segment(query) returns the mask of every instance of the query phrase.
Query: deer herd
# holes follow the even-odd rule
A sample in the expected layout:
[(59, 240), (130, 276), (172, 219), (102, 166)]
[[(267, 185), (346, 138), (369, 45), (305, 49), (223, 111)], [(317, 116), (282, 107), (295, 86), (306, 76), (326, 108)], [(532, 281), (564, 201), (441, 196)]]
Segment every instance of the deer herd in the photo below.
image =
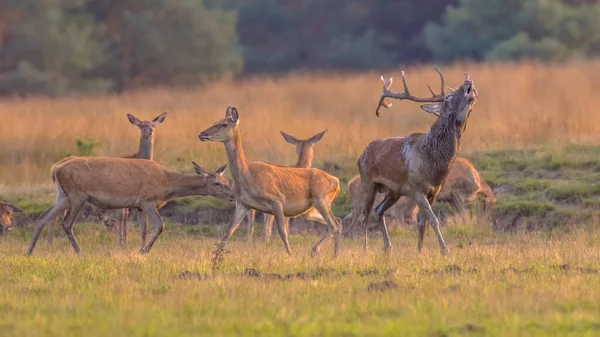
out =
[[(342, 220), (334, 215), (331, 206), (340, 191), (339, 179), (320, 169), (311, 167), (316, 143), (322, 139), (327, 130), (302, 141), (281, 131), (284, 140), (294, 145), (299, 158), (293, 167), (280, 166), (261, 161), (249, 161), (244, 154), (240, 129), (240, 112), (234, 107), (227, 107), (225, 117), (198, 134), (199, 141), (223, 142), (229, 162), (212, 174), (193, 162), (196, 175), (185, 175), (167, 169), (154, 161), (154, 135), (156, 126), (166, 120), (166, 112), (149, 121), (142, 121), (128, 113), (128, 120), (140, 130), (139, 150), (135, 154), (117, 157), (67, 157), (51, 166), (51, 176), (56, 188), (56, 198), (52, 206), (39, 216), (26, 254), (31, 254), (44, 226), (49, 223), (48, 242), (53, 237), (51, 223), (60, 219), (64, 231), (75, 252), (79, 253), (80, 249), (73, 232), (73, 225), (86, 203), (102, 210), (121, 209), (121, 218), (115, 222), (120, 244), (127, 242), (127, 220), (131, 211), (137, 211), (142, 253), (148, 253), (165, 227), (158, 211), (169, 199), (194, 195), (207, 195), (235, 201), (235, 209), (217, 249), (223, 249), (242, 221), (248, 218), (248, 239), (253, 237), (255, 210), (264, 213), (265, 239), (269, 240), (274, 222), (288, 255), (293, 253), (288, 240), (289, 218), (301, 217), (327, 226), (328, 230), (312, 248), (312, 255), (318, 254), (322, 244), (333, 238), (335, 257), (339, 254), (343, 222), (347, 224), (346, 232), (356, 227), (361, 228), (366, 252), (370, 220), (382, 233), (384, 250), (389, 251), (392, 246), (388, 233), (385, 215), (387, 211), (402, 222), (414, 223), (418, 229), (418, 251), (422, 249), (425, 227), (428, 222), (435, 232), (442, 256), (449, 251), (440, 231), (440, 222), (431, 205), (437, 200), (448, 202), (457, 213), (462, 213), (464, 203), (476, 199), (482, 202), (484, 214), (490, 215), (496, 200), (494, 194), (470, 161), (457, 155), (460, 149), (461, 138), (479, 94), (468, 74), (460, 86), (445, 93), (444, 75), (435, 67), (441, 81), (440, 92), (436, 93), (429, 87), (431, 97), (417, 97), (410, 93), (405, 76), (402, 71), (403, 92), (390, 92), (392, 79), (386, 82), (382, 76), (383, 90), (376, 111), (377, 117), (381, 107), (389, 108), (388, 98), (424, 103), (420, 108), (438, 117), (426, 133), (372, 140), (358, 158), (358, 174), (348, 184), (353, 210)], [(11, 229), (11, 214), (21, 209), (0, 201), (1, 232)], [(231, 186), (223, 173), (228, 166), (232, 179)], [(155, 228), (147, 243), (148, 224)]]

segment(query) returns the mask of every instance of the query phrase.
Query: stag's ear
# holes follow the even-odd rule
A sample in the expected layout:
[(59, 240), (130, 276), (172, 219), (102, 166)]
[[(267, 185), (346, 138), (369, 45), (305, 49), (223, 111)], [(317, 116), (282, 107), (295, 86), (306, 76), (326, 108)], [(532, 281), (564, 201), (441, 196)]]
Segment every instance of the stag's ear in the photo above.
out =
[(239, 115), (237, 109), (234, 107), (232, 107), (230, 111), (230, 119), (233, 123), (237, 123), (239, 119)]
[(282, 131), (280, 131), (280, 132), (285, 140), (289, 143), (296, 145), (299, 141), (294, 137), (285, 133)]
[(322, 132), (318, 134), (314, 135), (314, 136), (307, 140), (308, 143), (313, 144), (321, 140), (324, 135), (328, 130), (327, 129)]
[(127, 114), (127, 117), (131, 123), (132, 124), (138, 126), (141, 124), (140, 120), (138, 118), (131, 114)]
[(23, 210), (15, 206), (5, 203), (1, 206), (7, 211), (12, 212), (23, 212)]
[(226, 163), (225, 165), (219, 168), (216, 172), (218, 175), (223, 175), (223, 174), (226, 169), (228, 165)]
[(421, 109), (425, 111), (426, 112), (431, 113), (437, 115), (439, 115), (441, 111), (441, 105), (440, 103), (437, 103), (433, 104), (427, 104), (421, 105)]
[(167, 112), (163, 112), (163, 113), (156, 117), (152, 120), (153, 123), (158, 124), (162, 123), (165, 119), (167, 114)]
[(196, 163), (197, 162), (192, 161), (192, 163), (196, 172), (200, 175), (205, 177), (209, 175), (210, 174)]

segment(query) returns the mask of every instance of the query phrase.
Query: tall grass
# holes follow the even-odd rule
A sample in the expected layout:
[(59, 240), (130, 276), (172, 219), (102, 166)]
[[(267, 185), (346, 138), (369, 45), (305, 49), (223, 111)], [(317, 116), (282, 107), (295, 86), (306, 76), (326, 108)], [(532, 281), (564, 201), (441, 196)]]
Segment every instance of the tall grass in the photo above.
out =
[[(325, 161), (354, 161), (369, 142), (378, 137), (401, 136), (426, 130), (436, 117), (421, 112), (417, 103), (398, 102), (379, 119), (373, 113), (381, 91), (380, 73), (359, 74), (294, 74), (280, 78), (256, 78), (238, 82), (222, 81), (200, 89), (179, 90), (155, 89), (118, 96), (56, 99), (42, 98), (0, 100), (0, 195), (50, 188), (49, 166), (70, 152), (74, 154), (76, 137), (92, 137), (100, 142), (98, 155), (113, 155), (133, 153), (137, 150), (138, 130), (127, 121), (126, 113), (131, 113), (143, 119), (149, 119), (164, 111), (170, 112), (164, 124), (158, 125), (155, 157), (157, 161), (177, 170), (191, 171), (191, 159), (213, 169), (226, 162), (222, 144), (199, 142), (195, 135), (223, 117), (226, 105), (238, 106), (246, 155), (251, 159), (290, 165), (294, 163), (295, 151), (280, 136), (279, 129), (300, 138), (308, 137), (325, 129), (330, 130), (316, 147), (316, 164), (321, 165)], [(600, 99), (596, 92), (600, 85), (600, 61), (560, 65), (545, 65), (534, 63), (502, 64), (463, 64), (443, 68), (448, 86), (457, 86), (463, 81), (463, 71), (470, 72), (480, 96), (463, 139), (462, 151), (467, 152), (498, 148), (544, 145), (554, 146), (567, 142), (599, 143), (600, 117), (596, 110)], [(428, 66), (405, 69), (413, 94), (427, 95), (426, 83), (430, 83), (434, 89), (439, 87), (437, 74)], [(400, 69), (385, 74), (399, 76)], [(394, 88), (401, 91), (401, 85), (395, 84)]]

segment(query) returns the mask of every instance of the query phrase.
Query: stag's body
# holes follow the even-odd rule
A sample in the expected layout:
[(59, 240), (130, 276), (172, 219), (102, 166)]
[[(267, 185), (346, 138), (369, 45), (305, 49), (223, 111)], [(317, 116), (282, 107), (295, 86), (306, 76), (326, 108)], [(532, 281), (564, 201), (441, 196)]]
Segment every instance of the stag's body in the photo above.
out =
[[(484, 180), (481, 175), (468, 159), (461, 157), (457, 157), (454, 162), (446, 179), (436, 199), (439, 202), (448, 202), (457, 213), (462, 212), (465, 203), (477, 199), (482, 203), (484, 214), (489, 215), (496, 202), (496, 198), (491, 188)], [(364, 193), (362, 189), (362, 182), (359, 175), (358, 175), (348, 182), (352, 205), (350, 230), (354, 227), (362, 213), (362, 209), (364, 201)], [(390, 216), (400, 220), (405, 223), (412, 223), (416, 221), (417, 210), (417, 204), (408, 197), (400, 197), (397, 203), (389, 209), (388, 213), (393, 212)], [(378, 196), (375, 202), (378, 203), (384, 198)]]
[(439, 116), (427, 133), (414, 133), (406, 137), (395, 137), (375, 140), (368, 145), (358, 160), (358, 166), (365, 195), (363, 209), (364, 248), (367, 249), (368, 221), (377, 192), (386, 194), (383, 201), (378, 204), (375, 211), (384, 239), (384, 249), (389, 250), (391, 246), (383, 214), (402, 196), (410, 197), (419, 207), (418, 224), (419, 232), (418, 249), (421, 251), (426, 220), (430, 222), (436, 234), (442, 254), (446, 254), (448, 249), (439, 229), (439, 222), (431, 207), (448, 175), (460, 148), (460, 140), (473, 105), (478, 97), (472, 81), (468, 77), (460, 87), (447, 95), (443, 93), (444, 83), (443, 76), (440, 71), (442, 93), (428, 98), (418, 98), (410, 94), (403, 74), (404, 93), (399, 94), (388, 91), (391, 83), (384, 83), (380, 106), (390, 107), (382, 101), (387, 97), (412, 100), (418, 102), (439, 102), (422, 106), (424, 110)]
[[(140, 235), (142, 239), (141, 253), (148, 252), (165, 227), (156, 208), (156, 204), (174, 198), (192, 195), (211, 195), (230, 198), (233, 196), (227, 181), (221, 175), (225, 167), (213, 174), (208, 173), (195, 164), (198, 175), (186, 175), (171, 171), (150, 160), (102, 157), (74, 157), (68, 160), (54, 165), (51, 170), (54, 181), (57, 187), (57, 196), (54, 203), (41, 217), (37, 222), (28, 251), (31, 254), (41, 231), (46, 223), (66, 210), (67, 214), (62, 223), (64, 229), (76, 253), (80, 251), (72, 230), (73, 224), (84, 205), (89, 203), (101, 209), (136, 208), (144, 213), (139, 215), (140, 227)], [(156, 229), (150, 241), (146, 246), (146, 215)]]
[[(327, 130), (322, 132), (304, 140), (299, 140), (292, 136), (280, 131), (285, 140), (295, 146), (298, 157), (297, 163), (292, 167), (301, 168), (310, 168), (312, 165), (312, 161), (314, 157), (314, 144), (323, 138), (323, 136)], [(272, 233), (272, 227), (274, 219), (274, 216), (270, 214), (264, 213), (265, 235), (265, 240), (269, 240)], [(248, 232), (248, 238), (251, 239), (254, 232), (254, 220), (255, 210), (251, 209), (248, 214), (249, 229)], [(286, 228), (289, 232), (289, 219), (285, 218), (285, 224)]]
[(4, 233), (12, 230), (12, 222), (11, 217), (13, 212), (23, 212), (21, 209), (6, 202), (0, 201), (0, 235), (3, 235)]
[(216, 251), (216, 257), (224, 248), (226, 243), (251, 208), (274, 215), (277, 227), (287, 252), (291, 255), (291, 249), (289, 245), (287, 231), (284, 225), (284, 217), (304, 216), (308, 219), (328, 225), (330, 229), (313, 248), (312, 253), (316, 254), (323, 242), (334, 236), (334, 254), (338, 254), (341, 231), (341, 224), (339, 219), (335, 218), (331, 210), (331, 204), (340, 191), (339, 180), (323, 171), (315, 168), (294, 168), (284, 167), (263, 162), (251, 162), (246, 159), (242, 147), (237, 108), (227, 107), (226, 117), (198, 135), (200, 141), (216, 141), (224, 143), (227, 153), (233, 181), (233, 189), (236, 196), (236, 208), (232, 219)]
[[(154, 134), (156, 125), (161, 123), (166, 119), (167, 112), (164, 112), (150, 121), (141, 121), (135, 116), (131, 114), (127, 114), (127, 117), (130, 122), (140, 130), (140, 138), (138, 151), (134, 154), (119, 156), (116, 158), (129, 158), (154, 160)], [(127, 223), (130, 211), (129, 209), (124, 208), (121, 212), (121, 218), (116, 227), (119, 243), (123, 245), (127, 240)], [(50, 245), (54, 236), (52, 223), (50, 223), (48, 229), (47, 240)], [(99, 216), (106, 225), (115, 223), (112, 219), (108, 219), (103, 214)], [(59, 165), (74, 157), (67, 157), (54, 164)], [(57, 217), (55, 224), (55, 227), (58, 222), (61, 217)], [(164, 203), (157, 205), (157, 208), (163, 207)], [(143, 225), (147, 227), (147, 218)]]

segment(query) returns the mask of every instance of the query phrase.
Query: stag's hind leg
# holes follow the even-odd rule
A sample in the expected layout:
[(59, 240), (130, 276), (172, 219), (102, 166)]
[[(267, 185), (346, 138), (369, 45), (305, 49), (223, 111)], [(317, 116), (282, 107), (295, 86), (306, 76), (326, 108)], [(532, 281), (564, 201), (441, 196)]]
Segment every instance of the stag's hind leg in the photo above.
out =
[(424, 194), (420, 193), (416, 193), (413, 197), (415, 201), (419, 206), (419, 213), (424, 213), (419, 215), (419, 246), (418, 244), (419, 251), (422, 244), (422, 229), (424, 232), (424, 215), (426, 215), (433, 228), (435, 233), (437, 237), (440, 248), (441, 254), (445, 256), (448, 252), (448, 249), (445, 243), (439, 228), (439, 222), (432, 209), (429, 201)]
[(385, 195), (384, 199), (378, 204), (375, 210), (379, 226), (382, 232), (384, 244), (384, 251), (390, 251), (392, 247), (384, 217), (385, 212), (398, 201), (400, 197), (391, 191), (387, 191)]

